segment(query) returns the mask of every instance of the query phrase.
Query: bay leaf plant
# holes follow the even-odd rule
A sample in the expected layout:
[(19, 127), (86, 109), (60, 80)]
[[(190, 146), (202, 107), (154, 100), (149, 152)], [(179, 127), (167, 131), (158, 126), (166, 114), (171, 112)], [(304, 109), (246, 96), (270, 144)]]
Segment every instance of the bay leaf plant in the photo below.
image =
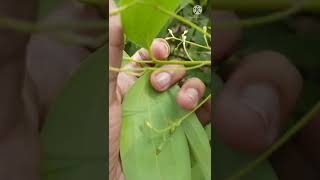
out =
[[(200, 69), (199, 73), (204, 73), (203, 67), (211, 65), (210, 55), (211, 51), (210, 41), (212, 36), (207, 29), (210, 21), (207, 19), (203, 28), (188, 19), (178, 14), (177, 9), (184, 9), (187, 4), (182, 4), (181, 0), (174, 0), (170, 1), (164, 0), (138, 1), (126, 0), (119, 1), (119, 8), (110, 13), (110, 15), (120, 13), (126, 39), (137, 46), (142, 48), (149, 49), (153, 40), (164, 30), (167, 36), (163, 37), (170, 41), (170, 40), (179, 42), (174, 49), (181, 52), (181, 48), (185, 58), (173, 58), (174, 54), (166, 61), (154, 59), (151, 53), (152, 59), (145, 61), (139, 61), (129, 58), (124, 59), (143, 64), (147, 62), (156, 66), (142, 66), (140, 76), (136, 83), (130, 88), (128, 94), (124, 97), (123, 104), (123, 112), (120, 145), (120, 155), (125, 178), (129, 180), (157, 179), (161, 180), (168, 179), (179, 179), (183, 180), (194, 179), (203, 179), (207, 180), (211, 179), (211, 149), (209, 139), (205, 130), (195, 114), (195, 111), (212, 97), (209, 92), (196, 108), (191, 111), (187, 111), (181, 108), (176, 102), (175, 96), (179, 89), (178, 85), (173, 86), (167, 91), (160, 93), (155, 91), (149, 83), (149, 77), (151, 72), (158, 69), (160, 65), (167, 64), (182, 64), (186, 66), (182, 70), (189, 70)], [(206, 52), (206, 59), (194, 59), (195, 56), (189, 54), (189, 46), (195, 46), (202, 49), (202, 53)], [(187, 37), (189, 28), (199, 33), (205, 44), (200, 44)], [(172, 30), (173, 18), (181, 22), (185, 25), (184, 31), (177, 37), (179, 33)], [(130, 72), (130, 69), (117, 69), (109, 66), (109, 70)], [(148, 24), (148, 29), (144, 26), (137, 26), (136, 23), (143, 24)], [(205, 75), (210, 77), (210, 71)], [(182, 69), (170, 69), (176, 71)]]
[[(207, 52), (214, 46), (214, 42), (210, 42), (211, 31), (215, 28), (227, 28), (235, 26), (249, 27), (271, 22), (291, 15), (301, 8), (297, 7), (287, 9), (271, 15), (246, 20), (238, 22), (230, 22), (223, 24), (210, 25), (210, 17), (193, 19), (192, 8), (197, 2), (191, 1), (157, 1), (133, 1), (125, 0), (118, 3), (119, 8), (113, 12), (109, 12), (109, 16), (121, 13), (126, 37), (126, 52), (130, 55), (140, 47), (148, 49), (153, 38), (158, 37), (166, 38), (173, 48), (168, 61), (160, 61), (153, 59), (139, 63), (143, 65), (147, 63), (156, 66), (142, 66), (139, 80), (131, 89), (124, 101), (124, 121), (121, 134), (121, 158), (124, 171), (127, 179), (184, 179), (201, 180), (211, 178), (219, 180), (224, 179), (264, 179), (269, 180), (278, 179), (267, 158), (299, 130), (311, 120), (320, 108), (318, 104), (295, 125), (291, 128), (273, 145), (266, 152), (257, 156), (240, 153), (224, 144), (214, 132), (210, 125), (204, 129), (193, 112), (182, 110), (175, 102), (175, 94), (178, 89), (178, 84), (162, 95), (154, 91), (148, 83), (148, 78), (151, 71), (157, 70), (159, 65), (169, 63), (185, 64), (188, 73), (187, 77), (198, 77), (205, 82), (208, 88), (206, 97), (199, 105), (205, 102), (211, 93), (213, 102), (223, 83), (215, 71), (216, 67)], [(79, 180), (96, 179), (107, 179), (107, 149), (106, 144), (107, 138), (104, 128), (108, 126), (105, 120), (106, 95), (107, 87), (101, 87), (105, 83), (102, 78), (106, 72), (107, 60), (108, 55), (105, 47), (94, 52), (66, 84), (65, 88), (53, 106), (42, 133), (43, 137), (44, 158), (42, 168), (42, 179), (75, 179)], [(242, 10), (256, 8), (266, 8), (260, 4), (262, 2), (253, 0), (239, 5), (240, 1), (216, 0), (213, 9)], [(267, 7), (271, 10), (278, 9), (288, 2), (286, 1), (270, 1)], [(303, 6), (303, 9), (319, 9), (315, 1), (308, 1), (311, 5)], [(133, 22), (141, 20), (149, 27), (133, 26)], [(98, 1), (82, 0), (82, 2), (99, 7)], [(110, 66), (108, 70), (134, 72), (129, 69), (116, 69)], [(137, 61), (126, 56), (123, 61)], [(202, 5), (212, 8), (205, 1), (201, 1)], [(208, 173), (208, 167), (213, 168), (213, 174)], [(89, 97), (84, 101), (78, 102), (83, 97)], [(161, 21), (151, 21), (153, 17), (157, 18)], [(203, 145), (203, 149), (193, 148)], [(211, 140), (210, 146), (206, 143)], [(85, 88), (84, 92), (78, 90)], [(213, 162), (209, 161), (211, 155)], [(208, 150), (213, 154), (207, 154)], [(140, 98), (144, 99), (142, 104)], [(89, 83), (91, 88), (87, 88)], [(89, 106), (93, 108), (86, 109)], [(174, 147), (174, 151), (170, 152)]]
[[(135, 84), (130, 90), (124, 101), (123, 125), (121, 135), (121, 159), (126, 179), (190, 179), (194, 180), (211, 179), (264, 179), (269, 180), (278, 179), (267, 158), (313, 118), (320, 110), (319, 102), (299, 121), (285, 132), (268, 150), (257, 156), (240, 153), (224, 144), (214, 132), (210, 125), (203, 127), (199, 122), (194, 112), (211, 97), (212, 102), (223, 85), (222, 81), (216, 73), (216, 66), (210, 58), (211, 47), (215, 44), (210, 40), (213, 28), (227, 28), (235, 26), (250, 27), (275, 21), (289, 16), (302, 9), (316, 12), (320, 10), (318, 1), (311, 0), (299, 6), (291, 7), (289, 1), (272, 0), (265, 4), (261, 1), (251, 0), (246, 3), (232, 0), (215, 0), (213, 9), (222, 10), (237, 10), (242, 11), (267, 8), (273, 10), (288, 7), (284, 10), (271, 15), (235, 22), (229, 22), (222, 24), (211, 24), (209, 14), (204, 13), (203, 17), (194, 18), (192, 7), (199, 2), (206, 10), (211, 9), (210, 2), (205, 0), (198, 1), (186, 0), (123, 0), (118, 3), (119, 8), (108, 14), (111, 16), (120, 13), (126, 36), (126, 52), (130, 55), (140, 47), (149, 48), (152, 41), (155, 37), (165, 37), (173, 48), (168, 61), (161, 61), (154, 59), (142, 62), (132, 59), (127, 56), (123, 58), (125, 62), (134, 61), (143, 65), (148, 64), (154, 64), (154, 66), (142, 66), (139, 80)], [(53, 104), (41, 133), (43, 155), (41, 166), (41, 179), (48, 180), (57, 180), (74, 179), (78, 180), (99, 179), (107, 179), (107, 165), (108, 161), (106, 129), (108, 125), (106, 120), (107, 114), (106, 110), (107, 88), (106, 82), (108, 50), (106, 44), (102, 48), (96, 44), (105, 44), (105, 36), (93, 40), (77, 38), (68, 38), (69, 42), (97, 48), (85, 61), (65, 84), (65, 86)], [(175, 94), (179, 88), (177, 84), (168, 91), (160, 94), (154, 91), (148, 83), (149, 74), (161, 65), (170, 63), (186, 65), (185, 70), (188, 70), (187, 77), (199, 77), (207, 86), (207, 92), (205, 97), (193, 111), (182, 110), (175, 102)], [(107, 29), (106, 20), (93, 22), (76, 22), (68, 24), (35, 24), (15, 19), (0, 17), (0, 26), (25, 33), (49, 31), (53, 33), (68, 29)], [(104, 12), (106, 1), (102, 0), (79, 0), (80, 2), (96, 7)], [(315, 66), (299, 61), (305, 69), (310, 71)], [(132, 69), (119, 69), (108, 67), (113, 71), (125, 71), (132, 74)], [(149, 27), (133, 25), (134, 21), (140, 21)], [(41, 3), (49, 2), (47, 8), (58, 1), (45, 0)], [(303, 47), (307, 43), (301, 43)], [(211, 167), (214, 173), (211, 175)]]

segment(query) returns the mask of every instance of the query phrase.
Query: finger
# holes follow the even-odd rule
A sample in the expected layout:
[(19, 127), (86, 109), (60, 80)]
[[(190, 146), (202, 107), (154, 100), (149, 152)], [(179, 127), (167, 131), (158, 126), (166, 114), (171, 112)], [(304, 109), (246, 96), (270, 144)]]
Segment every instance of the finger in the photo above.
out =
[[(153, 40), (151, 47), (151, 49), (150, 47), (152, 53), (155, 58), (161, 60), (165, 59), (169, 56), (170, 52), (170, 47), (168, 43), (165, 39), (160, 38), (156, 38), (158, 39)], [(150, 60), (151, 58), (148, 51), (145, 49), (143, 48), (139, 50), (132, 56), (133, 59), (138, 60)]]
[[(218, 29), (213, 28), (213, 58), (216, 59), (221, 59), (227, 55), (235, 46), (240, 39), (241, 34), (241, 30), (240, 28), (236, 28)], [(223, 11), (215, 11), (217, 12), (213, 12), (213, 23), (215, 24), (222, 23), (230, 21), (234, 21), (238, 19), (238, 18), (234, 13)]]
[[(109, 16), (109, 66), (116, 67), (114, 68), (119, 68), (121, 65), (123, 46), (123, 33), (119, 15), (114, 15), (116, 16)], [(109, 71), (109, 104), (111, 103), (119, 97), (116, 90), (117, 78), (118, 73), (113, 71)], [(116, 6), (113, 0), (109, 0), (109, 12), (116, 8)]]
[(143, 49), (140, 49), (136, 52), (135, 53), (132, 57), (133, 59), (138, 60), (146, 60), (150, 59), (150, 57), (148, 51), (146, 49), (142, 48)]
[(211, 98), (202, 106), (204, 107), (199, 108), (196, 112), (198, 118), (203, 125), (206, 125), (211, 122), (211, 116), (212, 118), (211, 111)]
[(298, 71), (288, 61), (283, 55), (267, 51), (248, 56), (244, 59), (244, 63), (231, 75), (224, 88), (217, 98), (213, 115), (214, 124), (218, 133), (224, 141), (230, 145), (246, 151), (260, 151), (264, 149), (272, 143), (276, 137), (280, 129), (281, 125), (285, 123), (289, 113), (293, 108), (295, 104), (302, 87), (302, 79)]
[(169, 56), (170, 52), (170, 47), (168, 43), (165, 39), (159, 38), (158, 38), (154, 40), (151, 46), (151, 52), (152, 52), (154, 57), (157, 59), (161, 60), (165, 59)]
[(182, 107), (188, 110), (192, 110), (198, 104), (200, 99), (203, 97), (205, 90), (205, 85), (200, 79), (196, 78), (192, 78), (190, 79), (189, 79), (183, 84), (181, 88), (177, 94), (176, 99), (178, 104)]
[[(117, 82), (122, 98), (127, 93), (129, 89), (134, 83), (137, 79), (138, 78), (134, 75), (130, 74), (126, 72), (120, 72), (118, 76)], [(149, 57), (148, 51), (145, 49), (143, 48), (139, 50), (132, 56), (133, 59), (138, 60), (147, 60)], [(132, 69), (139, 68), (140, 66), (138, 63), (134, 62), (130, 62), (123, 67), (125, 68)]]
[(160, 92), (167, 90), (170, 86), (174, 84), (178, 81), (183, 78), (186, 72), (185, 70), (167, 70), (168, 68), (171, 69), (175, 69), (173, 68), (180, 69), (184, 67), (183, 65), (164, 65), (158, 70), (152, 73), (150, 79), (151, 84), (155, 90), (156, 90)]
[[(160, 38), (156, 38), (153, 42), (151, 46), (151, 50), (153, 54), (156, 59), (165, 59), (169, 56), (170, 52), (170, 48), (169, 45), (166, 40)], [(122, 97), (127, 93), (129, 89), (134, 83), (137, 79), (137, 77), (131, 74), (129, 74), (125, 72), (121, 72), (118, 77), (118, 84), (121, 94)], [(149, 53), (146, 49), (143, 48), (139, 50), (132, 56), (133, 59), (138, 60), (149, 60), (151, 59)], [(128, 64), (123, 67), (132, 69), (136, 68), (139, 68), (140, 66), (138, 63), (134, 62), (129, 62)]]

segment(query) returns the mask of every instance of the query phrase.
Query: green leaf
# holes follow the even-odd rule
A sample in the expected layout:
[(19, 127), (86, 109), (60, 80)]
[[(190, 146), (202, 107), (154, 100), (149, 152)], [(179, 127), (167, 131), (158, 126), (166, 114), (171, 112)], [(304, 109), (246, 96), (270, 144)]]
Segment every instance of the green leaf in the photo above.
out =
[(200, 168), (199, 163), (195, 163), (195, 165), (193, 166), (191, 171), (192, 175), (192, 180), (204, 180), (204, 178), (202, 172)]
[[(125, 10), (121, 12), (121, 18), (125, 34), (129, 40), (137, 44), (142, 47), (146, 48), (150, 47), (153, 40), (159, 33), (170, 17), (162, 12), (153, 7), (160, 6), (165, 9), (169, 11), (174, 12), (179, 5), (182, 0), (149, 0), (145, 1), (150, 5), (148, 5), (141, 3), (136, 3), (130, 7)], [(136, 0), (120, 0), (120, 6), (128, 5)]]
[[(156, 132), (146, 125), (147, 121), (153, 128), (160, 129), (165, 128), (169, 126), (171, 122), (180, 118), (187, 113), (176, 103), (175, 96), (179, 88), (175, 85), (167, 91), (160, 93), (156, 92), (149, 84), (149, 79), (150, 73), (146, 73), (145, 75), (138, 79), (129, 91), (123, 102), (123, 113), (120, 143), (120, 152), (124, 173), (127, 180), (191, 180), (191, 174), (190, 154), (187, 140), (182, 127), (178, 127), (172, 132), (166, 132), (162, 133)], [(189, 121), (198, 121), (193, 115)], [(160, 151), (158, 150), (162, 143), (162, 147)]]
[[(247, 154), (241, 153), (229, 147), (222, 143), (218, 136), (213, 132), (214, 137), (212, 142), (213, 142), (214, 151), (213, 156), (213, 162), (214, 166), (213, 179), (221, 180), (226, 179), (232, 175), (238, 170), (249, 162), (255, 159), (256, 156)], [(266, 161), (260, 165), (251, 172), (240, 179), (249, 180), (276, 180), (278, 179), (270, 163)]]
[(107, 63), (108, 53), (106, 45), (90, 56), (87, 59), (66, 83), (64, 88), (52, 106), (45, 123), (41, 135), (43, 155), (41, 169), (41, 180), (77, 180), (100, 179), (107, 179), (107, 158), (107, 141), (108, 143), (107, 130), (108, 124), (106, 119), (107, 115), (107, 76)]
[(197, 118), (195, 114), (192, 114), (191, 116), (182, 123), (183, 128), (188, 140), (191, 151), (198, 165), (203, 176), (205, 180), (211, 180), (211, 150), (209, 142), (209, 140), (205, 131), (200, 122)]
[(206, 6), (208, 1), (209, 0), (200, 0), (200, 5), (202, 6)]

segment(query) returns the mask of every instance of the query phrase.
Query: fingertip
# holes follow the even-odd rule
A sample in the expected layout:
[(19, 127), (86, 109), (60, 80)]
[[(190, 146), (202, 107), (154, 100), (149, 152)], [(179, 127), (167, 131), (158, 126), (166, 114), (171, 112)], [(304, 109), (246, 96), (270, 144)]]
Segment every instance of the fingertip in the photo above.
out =
[(214, 124), (218, 133), (226, 143), (240, 150), (252, 152), (259, 152), (264, 150), (274, 142), (281, 128), (287, 120), (290, 113), (293, 109), (301, 89), (301, 78), (299, 73), (286, 57), (278, 53), (270, 51), (263, 51), (246, 57), (240, 65), (230, 76), (225, 85), (223, 90), (216, 99), (213, 116)]
[(180, 69), (184, 67), (183, 65), (164, 65), (159, 69), (151, 74), (150, 81), (150, 82), (154, 89), (160, 92), (167, 90), (170, 86), (174, 84), (183, 78), (186, 72), (185, 70), (173, 70), (181, 68)]
[(155, 58), (158, 59), (162, 60), (168, 58), (168, 57), (170, 53), (170, 46), (166, 40), (161, 38), (158, 38), (154, 40), (151, 46), (151, 50)]
[(176, 99), (178, 104), (183, 108), (188, 110), (192, 110), (197, 104), (199, 100), (199, 93), (197, 89), (193, 88), (187, 88), (189, 89), (182, 90), (178, 93)]
[(190, 110), (196, 107), (203, 95), (205, 90), (205, 86), (203, 82), (200, 79), (196, 78), (191, 78), (184, 83), (178, 93), (176, 98), (177, 102), (182, 108)]
[(150, 82), (154, 89), (160, 92), (165, 91), (170, 85), (172, 78), (170, 73), (165, 71), (158, 71), (160, 72), (155, 72), (151, 74)]
[(237, 101), (238, 97), (232, 94), (225, 94), (221, 93), (222, 96), (217, 99), (214, 106), (213, 121), (215, 129), (220, 138), (228, 145), (241, 151), (255, 153), (260, 152), (266, 149), (274, 140), (277, 134), (274, 130), (270, 131), (270, 128), (277, 128), (275, 127), (271, 127), (267, 125), (265, 120), (261, 118), (260, 114), (253, 109), (249, 108), (245, 106), (241, 102)]

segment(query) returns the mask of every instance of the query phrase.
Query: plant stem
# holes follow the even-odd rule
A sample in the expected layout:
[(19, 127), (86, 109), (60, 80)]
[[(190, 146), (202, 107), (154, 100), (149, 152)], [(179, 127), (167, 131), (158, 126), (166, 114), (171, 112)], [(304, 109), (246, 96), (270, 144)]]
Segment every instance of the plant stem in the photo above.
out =
[(3, 28), (27, 33), (38, 32), (52, 32), (66, 30), (80, 30), (101, 29), (106, 29), (108, 28), (108, 24), (105, 20), (95, 21), (91, 21), (71, 22), (66, 22), (51, 24), (40, 24), (22, 20), (18, 20), (13, 18), (5, 17), (0, 17), (0, 27)]
[(137, 4), (137, 1), (133, 1), (125, 5), (123, 5), (120, 7), (113, 10), (109, 13), (109, 16), (114, 16), (125, 10), (134, 5)]
[(166, 14), (171, 16), (185, 24), (190, 26), (191, 27), (195, 29), (201, 33), (205, 35), (210, 39), (211, 39), (211, 34), (205, 31), (200, 27), (187, 19), (174, 13), (174, 12), (169, 11), (159, 6), (155, 6), (155, 8)]
[(128, 57), (124, 57), (123, 59), (130, 61), (131, 61), (144, 64), (149, 63), (159, 64), (161, 65), (174, 64), (185, 65), (189, 66), (203, 64), (207, 65), (211, 65), (211, 61), (209, 60), (202, 61), (198, 60), (194, 61), (189, 61), (173, 60), (159, 60), (155, 59), (151, 60), (136, 60), (132, 58)]
[(149, 121), (145, 121), (145, 125), (149, 128), (156, 132), (157, 133), (161, 134), (167, 132), (167, 131), (171, 131), (180, 126), (183, 121), (187, 118), (193, 113), (197, 110), (205, 103), (211, 98), (211, 94), (209, 94), (205, 99), (200, 102), (197, 106), (182, 117), (177, 120), (174, 121), (172, 125), (162, 129), (157, 129), (153, 127), (152, 126)]
[[(281, 10), (289, 8), (293, 5), (292, 4), (296, 3), (296, 1), (290, 0), (247, 0), (243, 1), (237, 0), (214, 0), (213, 7), (213, 9), (218, 10), (226, 10), (247, 11), (251, 11), (264, 10), (262, 11), (269, 10)], [(318, 12), (319, 14), (320, 10), (320, 1), (318, 0), (299, 0), (303, 2), (302, 9), (305, 11)]]
[[(209, 50), (211, 50), (211, 48), (209, 46), (207, 47), (193, 42), (189, 41), (186, 40), (185, 43), (195, 46), (201, 48)], [(176, 40), (182, 42), (182, 40), (178, 38), (174, 37), (168, 37), (164, 39), (168, 40), (172, 40), (170, 39)], [(206, 42), (207, 42), (207, 41), (205, 38)]]
[(200, 68), (208, 64), (203, 63), (201, 64), (200, 64), (188, 67), (174, 68), (167, 68), (151, 67), (134, 68), (120, 68), (109, 66), (109, 71), (120, 72), (128, 72), (141, 71), (145, 71), (149, 70), (153, 71), (157, 70), (166, 71), (186, 71), (195, 69)]
[(215, 24), (214, 23), (213, 28), (218, 29), (236, 27), (250, 27), (259, 25), (263, 25), (265, 24), (274, 22), (285, 18), (296, 13), (300, 10), (301, 10), (302, 5), (300, 4), (296, 4), (298, 5), (293, 6), (287, 10), (270, 14), (265, 16), (259, 17), (249, 18), (251, 19), (240, 20), (228, 22), (221, 23)]
[(300, 130), (305, 126), (312, 120), (320, 113), (320, 101), (318, 101), (316, 105), (299, 121), (291, 128), (279, 139), (269, 148), (257, 158), (253, 161), (248, 164), (243, 168), (239, 169), (241, 170), (236, 171), (236, 173), (228, 178), (226, 179), (231, 180), (240, 179), (242, 176), (248, 173), (258, 166), (258, 165), (264, 161), (274, 152), (291, 138)]

